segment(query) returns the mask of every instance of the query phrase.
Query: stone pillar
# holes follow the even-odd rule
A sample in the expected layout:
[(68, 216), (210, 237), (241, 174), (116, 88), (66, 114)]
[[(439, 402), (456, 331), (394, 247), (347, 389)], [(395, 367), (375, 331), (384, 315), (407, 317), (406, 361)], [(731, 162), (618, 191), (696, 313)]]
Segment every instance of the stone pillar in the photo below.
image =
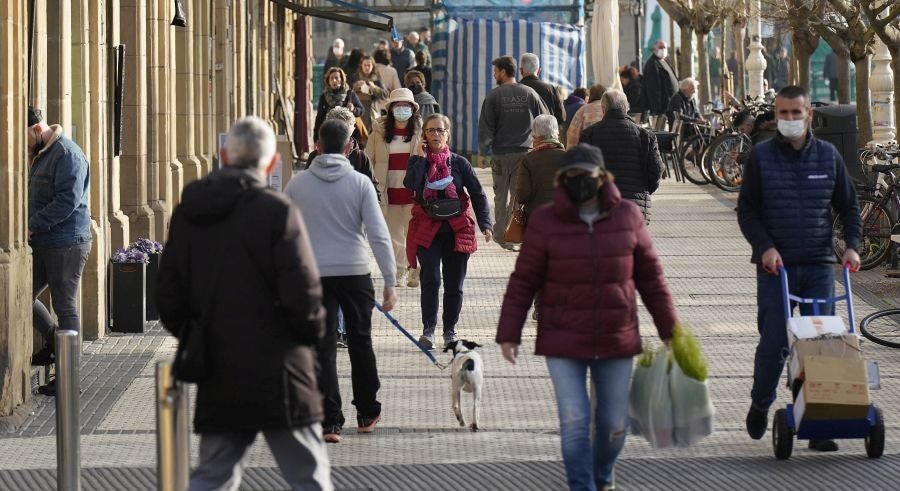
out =
[[(195, 71), (194, 30), (197, 21), (194, 16), (196, 13), (191, 2), (184, 2), (185, 12), (187, 20), (187, 27), (171, 27), (175, 32), (176, 83), (175, 88), (175, 136), (178, 161), (183, 170), (184, 185), (202, 177), (201, 163), (196, 156), (196, 131), (198, 127), (195, 123), (195, 94)], [(173, 190), (173, 197), (177, 203), (180, 197), (180, 188)]]
[[(215, 43), (215, 59), (214, 63), (215, 77), (215, 125), (214, 138), (219, 138), (217, 134), (227, 132), (233, 117), (233, 88), (231, 82), (233, 78), (232, 70), (233, 64), (232, 50), (233, 28), (231, 21), (231, 12), (229, 0), (215, 0), (215, 23), (214, 27)], [(218, 145), (217, 140), (214, 140), (214, 150)]]
[(147, 105), (149, 61), (147, 50), (147, 37), (148, 18), (147, 2), (157, 0), (120, 0), (120, 21), (121, 43), (126, 45), (125, 68), (125, 76), (128, 81), (123, 100), (123, 121), (120, 187), (123, 211), (130, 217), (130, 239), (138, 236), (153, 237), (155, 229), (155, 215), (148, 202), (148, 161), (148, 134), (150, 130), (148, 123), (148, 109)]
[(170, 123), (171, 115), (171, 101), (173, 89), (172, 78), (172, 68), (174, 64), (170, 59), (171, 36), (168, 16), (173, 3), (169, 0), (148, 0), (147, 35), (148, 50), (149, 84), (148, 126), (150, 131), (149, 148), (150, 175), (147, 184), (149, 188), (149, 204), (154, 213), (155, 223), (152, 236), (161, 240), (165, 237), (172, 205), (173, 187), (180, 190), (182, 182), (182, 167), (175, 159), (172, 144), (174, 140), (173, 127)]
[(895, 139), (894, 88), (893, 72), (890, 65), (891, 61), (891, 56), (887, 47), (878, 36), (876, 36), (874, 55), (872, 59), (872, 70), (870, 80), (873, 126), (873, 143), (886, 143)]
[(230, 56), (232, 60), (232, 78), (231, 82), (232, 90), (232, 108), (231, 112), (232, 118), (228, 125), (229, 129), (234, 121), (246, 115), (247, 101), (247, 94), (246, 90), (248, 74), (246, 62), (246, 53), (245, 49), (248, 32), (246, 0), (232, 0), (231, 19), (232, 44)]
[(72, 8), (70, 0), (47, 0), (47, 11), (55, 13), (47, 16), (47, 62), (48, 104), (45, 118), (49, 124), (60, 124), (67, 135), (72, 136), (72, 104), (71, 93), (72, 71), (72, 28)]
[[(106, 153), (104, 160), (106, 167), (107, 210), (109, 225), (109, 231), (107, 255), (115, 250), (126, 246), (130, 237), (129, 218), (122, 209), (121, 196), (122, 183), (121, 158), (115, 155), (113, 139), (115, 78), (114, 74), (108, 71), (115, 65), (112, 61), (114, 54), (113, 49), (122, 43), (121, 24), (121, 9), (120, 0), (106, 0), (102, 8), (105, 12), (105, 32), (92, 28), (92, 45), (99, 51), (96, 58), (108, 61), (100, 63), (96, 70), (100, 73), (98, 80), (104, 85), (98, 86), (97, 97), (92, 98), (101, 104), (95, 117), (104, 122), (96, 125), (101, 128), (110, 128), (106, 132), (104, 146)], [(127, 136), (123, 127), (123, 151)], [(126, 46), (126, 55), (131, 54)], [(92, 8), (97, 7), (96, 3), (92, 3)], [(126, 73), (128, 65), (126, 57)], [(98, 38), (95, 42), (94, 35)], [(124, 104), (127, 99), (123, 99)]]
[(766, 61), (762, 54), (760, 12), (760, 0), (750, 0), (751, 9), (750, 16), (748, 23), (751, 29), (751, 40), (749, 48), (750, 53), (745, 65), (749, 76), (748, 94), (752, 97), (757, 98), (763, 95), (763, 75), (767, 65)]
[(210, 105), (212, 90), (212, 85), (210, 67), (211, 61), (210, 14), (211, 16), (210, 4), (209, 0), (193, 0), (191, 10), (192, 14), (188, 20), (189, 26), (193, 25), (194, 39), (193, 43), (194, 55), (193, 65), (194, 81), (194, 112), (195, 154), (200, 163), (202, 175), (207, 175), (210, 171), (212, 154), (210, 125), (208, 121), (212, 113)]
[(0, 129), (0, 162), (4, 162), (0, 169), (0, 417), (11, 415), (16, 407), (30, 398), (30, 358), (33, 342), (31, 305), (32, 257), (26, 241), (27, 219), (27, 179), (28, 163), (24, 127), (27, 91), (27, 47), (26, 43), (27, 23), (27, 0), (8, 0), (0, 3), (0, 30), (3, 34), (4, 49), (0, 50)]

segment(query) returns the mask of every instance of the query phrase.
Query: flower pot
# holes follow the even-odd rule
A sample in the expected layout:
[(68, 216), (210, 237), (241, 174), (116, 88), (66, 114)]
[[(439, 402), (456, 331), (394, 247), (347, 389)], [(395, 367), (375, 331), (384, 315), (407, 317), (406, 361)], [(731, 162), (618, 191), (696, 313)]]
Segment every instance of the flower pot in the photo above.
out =
[(146, 288), (147, 282), (146, 277), (147, 265), (142, 263), (112, 263), (112, 276), (110, 284), (111, 314), (109, 325), (110, 331), (124, 333), (143, 333), (146, 321)]
[(159, 314), (155, 303), (156, 287), (156, 281), (159, 268), (160, 253), (152, 253), (148, 255), (149, 257), (149, 263), (147, 264), (146, 281), (146, 319), (150, 321), (159, 320)]

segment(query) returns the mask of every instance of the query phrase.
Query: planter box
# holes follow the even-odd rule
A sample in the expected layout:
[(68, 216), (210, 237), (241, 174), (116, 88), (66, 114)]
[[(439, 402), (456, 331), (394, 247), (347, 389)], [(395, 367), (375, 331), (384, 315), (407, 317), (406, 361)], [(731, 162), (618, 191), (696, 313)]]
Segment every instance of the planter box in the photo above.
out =
[(111, 263), (112, 278), (110, 284), (111, 314), (109, 325), (110, 331), (124, 333), (143, 333), (146, 321), (146, 277), (147, 265), (142, 263)]
[(147, 264), (146, 283), (146, 317), (147, 321), (159, 320), (159, 314), (155, 303), (156, 287), (156, 280), (159, 268), (160, 254), (156, 253), (154, 254), (149, 254), (149, 264)]

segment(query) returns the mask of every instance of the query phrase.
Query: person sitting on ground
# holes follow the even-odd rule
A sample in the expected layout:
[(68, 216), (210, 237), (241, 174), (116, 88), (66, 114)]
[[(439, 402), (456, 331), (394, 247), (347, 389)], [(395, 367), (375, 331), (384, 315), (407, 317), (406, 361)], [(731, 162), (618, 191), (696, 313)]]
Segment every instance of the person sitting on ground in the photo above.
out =
[(436, 100), (425, 88), (425, 78), (424, 74), (416, 70), (411, 70), (406, 73), (404, 82), (406, 87), (413, 93), (415, 101), (419, 104), (419, 113), (423, 120), (432, 114), (440, 113), (440, 106)]
[(590, 126), (600, 121), (603, 117), (603, 110), (600, 102), (602, 95), (606, 92), (607, 88), (600, 84), (596, 84), (590, 88), (588, 103), (582, 107), (576, 112), (569, 125), (567, 132), (566, 145), (570, 149), (577, 145), (583, 131)]
[(325, 334), (317, 348), (318, 383), (324, 398), (324, 440), (329, 443), (340, 443), (344, 419), (336, 363), (337, 310), (343, 312), (348, 339), (353, 401), (357, 411), (358, 433), (372, 433), (382, 414), (382, 405), (376, 398), (380, 384), (371, 334), (372, 316), (375, 303), (375, 292), (370, 270), (369, 251), (373, 253), (384, 281), (382, 310), (386, 312), (392, 311), (395, 301), (395, 263), (389, 234), (369, 179), (354, 171), (346, 157), (352, 148), (350, 127), (343, 121), (331, 120), (323, 123), (316, 145), (320, 153), (308, 170), (293, 177), (286, 188), (286, 195), (302, 210), (311, 210), (307, 215), (310, 240), (321, 278), (326, 319)]
[(339, 68), (332, 68), (325, 72), (324, 79), (326, 83), (326, 90), (320, 95), (314, 127), (314, 133), (318, 136), (318, 129), (324, 121), (329, 110), (335, 107), (346, 107), (357, 117), (362, 116), (364, 108), (361, 102), (357, 96), (350, 88), (347, 82), (346, 76), (343, 70)]

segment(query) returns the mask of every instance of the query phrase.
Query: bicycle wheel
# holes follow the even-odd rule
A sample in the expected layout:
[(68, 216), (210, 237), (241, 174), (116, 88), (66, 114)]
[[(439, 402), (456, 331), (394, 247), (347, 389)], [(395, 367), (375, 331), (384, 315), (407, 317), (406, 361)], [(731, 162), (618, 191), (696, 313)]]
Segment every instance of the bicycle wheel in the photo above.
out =
[(863, 336), (876, 343), (885, 346), (895, 348), (900, 348), (900, 308), (896, 308), (876, 312), (865, 317), (860, 323), (859, 329)]
[(712, 183), (721, 189), (728, 192), (738, 192), (742, 182), (742, 166), (734, 156), (739, 155), (746, 151), (751, 145), (746, 136), (741, 134), (730, 134), (718, 141), (718, 145), (709, 151), (708, 164), (708, 172)]
[(702, 163), (702, 153), (704, 146), (704, 141), (702, 135), (694, 135), (685, 142), (682, 147), (682, 156), (679, 162), (681, 173), (687, 180), (695, 184), (700, 185), (709, 184), (704, 176), (700, 167)]
[(708, 182), (712, 183), (711, 156), (716, 148), (721, 145), (721, 142), (729, 137), (732, 133), (724, 133), (715, 137), (710, 143), (702, 155), (701, 170), (704, 177)]
[[(891, 248), (891, 242), (890, 238), (893, 220), (890, 214), (879, 204), (868, 199), (859, 199), (860, 208), (863, 225), (863, 234), (859, 249), (862, 270), (868, 270), (876, 267), (886, 259)], [(835, 216), (832, 227), (833, 235), (833, 250), (839, 261), (842, 259), (846, 246), (844, 241), (842, 225), (840, 216)]]

